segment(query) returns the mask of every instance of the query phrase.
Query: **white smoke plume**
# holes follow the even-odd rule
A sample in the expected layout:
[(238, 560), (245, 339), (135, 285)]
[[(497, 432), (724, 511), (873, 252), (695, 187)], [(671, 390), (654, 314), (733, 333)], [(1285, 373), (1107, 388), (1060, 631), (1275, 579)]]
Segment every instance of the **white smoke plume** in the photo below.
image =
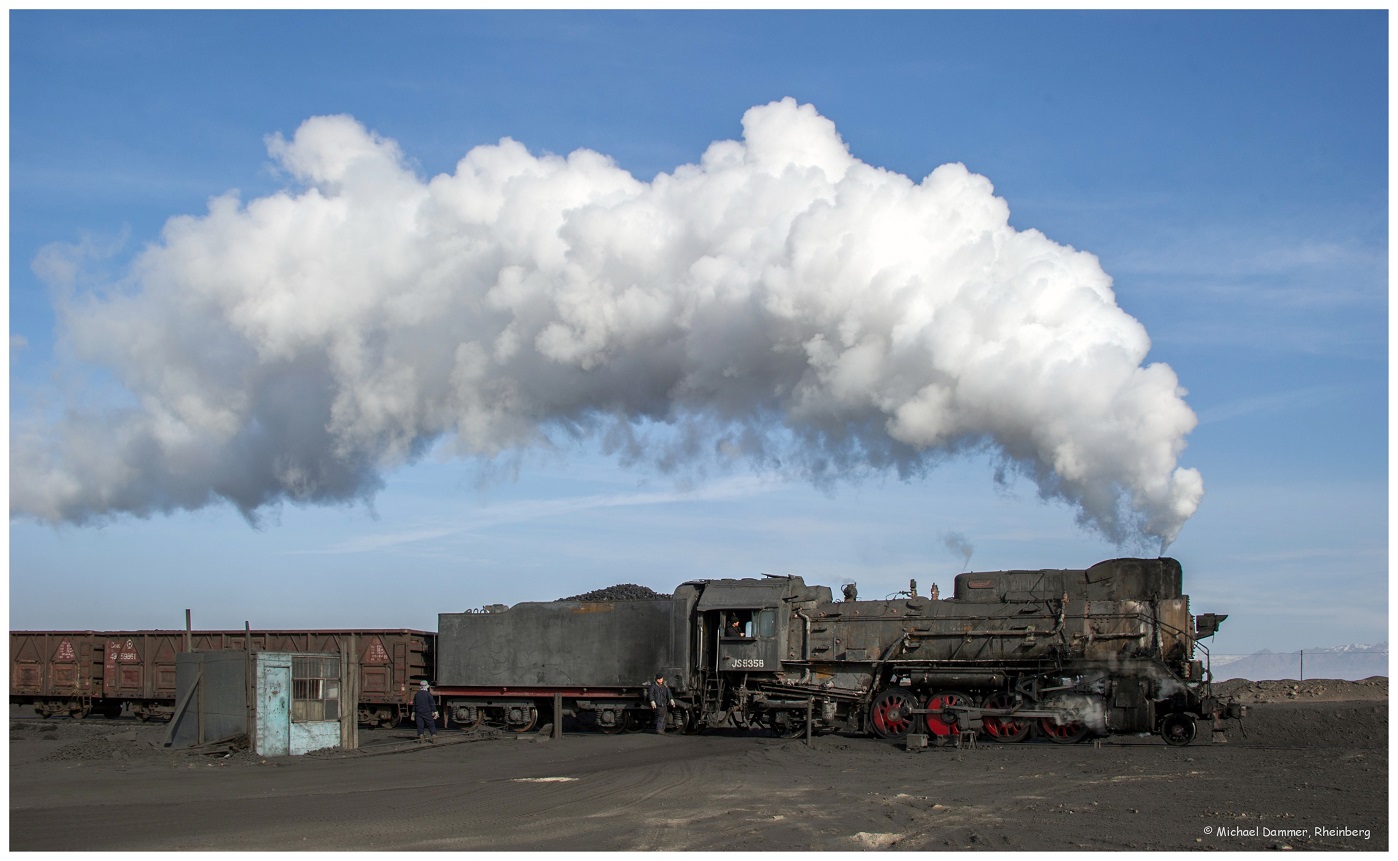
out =
[[(698, 161), (644, 183), (592, 150), (538, 157), (511, 139), (469, 150), (452, 175), (418, 177), (396, 145), (345, 116), (311, 117), (290, 138), (269, 137), (269, 153), (292, 180), (287, 191), (242, 203), (235, 193), (212, 199), (207, 215), (174, 217), (116, 285), (59, 299), (61, 336), (72, 355), (107, 369), (130, 395), (129, 404), (18, 419), (12, 430), (11, 513), (47, 521), (82, 523), (231, 502), (252, 520), (264, 506), (371, 499), (387, 473), (437, 445), (480, 462), (554, 443), (558, 435), (596, 435), (621, 462), (673, 470), (740, 462), (825, 484), (881, 472), (921, 477), (945, 457), (967, 452), (993, 452), (999, 475), (1026, 474), (1044, 497), (1076, 505), (1079, 522), (1116, 541), (1173, 539), (1202, 499), (1201, 477), (1176, 463), (1196, 420), (1170, 367), (1143, 363), (1150, 344), (1142, 325), (1121, 310), (1097, 258), (1008, 225), (1009, 211), (988, 180), (955, 163), (941, 166), (920, 182), (854, 159), (829, 119), (787, 98), (745, 112), (742, 139), (714, 142)], [(81, 264), (51, 249), (35, 265), (58, 288)]]

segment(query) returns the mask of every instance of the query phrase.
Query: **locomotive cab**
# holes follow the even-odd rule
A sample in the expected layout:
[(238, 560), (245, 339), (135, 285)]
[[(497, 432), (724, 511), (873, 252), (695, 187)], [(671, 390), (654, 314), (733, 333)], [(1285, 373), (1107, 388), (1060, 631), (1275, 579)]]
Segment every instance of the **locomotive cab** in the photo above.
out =
[(735, 581), (715, 581), (707, 583), (695, 609), (697, 642), (696, 657), (699, 670), (717, 673), (740, 672), (774, 672), (778, 670), (783, 640), (778, 622), (778, 609), (784, 589), (774, 587), (771, 581), (739, 580)]
[(728, 620), (720, 630), (717, 653), (718, 659), (716, 668), (719, 672), (738, 670), (753, 671), (765, 671), (775, 669), (778, 660), (776, 608), (756, 608), (751, 610), (733, 609), (718, 612), (719, 618)]
[(807, 586), (800, 577), (790, 576), (693, 581), (680, 587), (697, 593), (690, 616), (692, 668), (697, 684), (693, 697), (698, 711), (710, 727), (730, 723), (745, 728), (753, 721), (787, 717), (785, 711), (773, 711), (772, 687), (783, 677), (784, 661), (794, 642), (796, 648), (803, 648), (804, 629), (791, 623), (793, 607), (830, 599), (828, 586)]
[(830, 602), (830, 589), (824, 586), (808, 586), (800, 576), (767, 576), (762, 579), (754, 578), (695, 581), (685, 585), (699, 592), (693, 614), (695, 669), (704, 673), (777, 673), (781, 671), (783, 656), (789, 652), (788, 641), (793, 637), (800, 641), (802, 631), (791, 632), (791, 608), (797, 604)]

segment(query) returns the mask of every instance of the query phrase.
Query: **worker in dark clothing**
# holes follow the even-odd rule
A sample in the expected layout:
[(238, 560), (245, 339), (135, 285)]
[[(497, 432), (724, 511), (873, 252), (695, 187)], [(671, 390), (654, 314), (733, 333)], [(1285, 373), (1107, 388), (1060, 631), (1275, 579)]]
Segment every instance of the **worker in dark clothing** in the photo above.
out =
[(667, 685), (666, 686), (663, 671), (657, 673), (654, 681), (647, 685), (647, 695), (650, 706), (655, 712), (655, 734), (664, 734), (666, 725), (669, 709), (674, 708), (676, 704)]
[(435, 703), (430, 690), (429, 683), (425, 680), (421, 680), (419, 690), (414, 694), (413, 705), (414, 714), (417, 730), (417, 739), (419, 743), (424, 739), (424, 729), (429, 733), (428, 739), (429, 743), (435, 743), (436, 731), (435, 721), (438, 716)]

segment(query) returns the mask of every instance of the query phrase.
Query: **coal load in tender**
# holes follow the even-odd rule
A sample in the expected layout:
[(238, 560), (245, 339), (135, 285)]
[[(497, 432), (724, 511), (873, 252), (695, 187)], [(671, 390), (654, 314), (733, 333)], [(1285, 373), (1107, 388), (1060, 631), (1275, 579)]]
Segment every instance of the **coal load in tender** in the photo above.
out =
[(563, 601), (582, 601), (586, 602), (649, 599), (664, 598), (669, 596), (659, 594), (647, 587), (634, 584), (621, 584), (594, 590), (586, 593), (556, 600)]

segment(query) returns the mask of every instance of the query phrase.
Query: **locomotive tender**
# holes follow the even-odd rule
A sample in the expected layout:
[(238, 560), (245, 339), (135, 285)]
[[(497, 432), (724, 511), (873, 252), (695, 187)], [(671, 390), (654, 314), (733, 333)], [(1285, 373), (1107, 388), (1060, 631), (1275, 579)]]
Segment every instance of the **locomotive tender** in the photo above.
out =
[(918, 596), (914, 586), (893, 599), (858, 601), (851, 586), (839, 602), (826, 586), (808, 585), (798, 576), (689, 581), (665, 597), (616, 601), (528, 603), (439, 616), (436, 692), (451, 723), (467, 730), (487, 721), (525, 732), (556, 707), (609, 733), (636, 727), (649, 716), (642, 688), (658, 669), (665, 673), (679, 706), (670, 715), (670, 727), (692, 732), (717, 726), (766, 726), (780, 734), (847, 730), (895, 739), (914, 732), (943, 737), (976, 730), (999, 742), (1020, 742), (1035, 733), (1060, 744), (1113, 733), (1159, 733), (1169, 744), (1189, 744), (1199, 721), (1241, 716), (1240, 708), (1213, 698), (1202, 639), (1212, 636), (1225, 615), (1191, 615), (1177, 560), (1128, 558), (1103, 561), (1084, 570), (1021, 570), (957, 575), (952, 598)]

